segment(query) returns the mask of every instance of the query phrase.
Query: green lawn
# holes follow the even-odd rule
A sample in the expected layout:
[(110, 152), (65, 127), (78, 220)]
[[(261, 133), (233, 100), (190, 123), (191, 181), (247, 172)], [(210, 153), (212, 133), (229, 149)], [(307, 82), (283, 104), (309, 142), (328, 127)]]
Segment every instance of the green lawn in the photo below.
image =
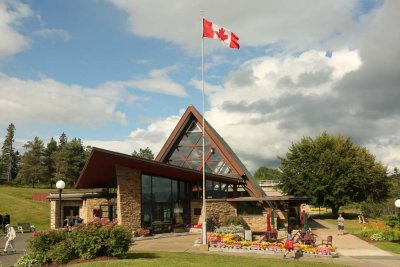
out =
[(23, 188), (21, 187), (13, 187), (1, 185), (0, 188), (0, 214), (4, 215), (5, 213), (9, 213), (11, 218), (11, 224), (15, 225), (18, 223), (28, 222), (34, 225), (38, 229), (48, 229), (50, 226), (50, 202), (45, 203), (32, 200), (32, 194), (42, 192), (49, 192), (50, 189)]
[(171, 252), (137, 252), (128, 254), (128, 259), (118, 260), (98, 261), (82, 263), (69, 266), (86, 267), (84, 266), (95, 267), (113, 266), (117, 267), (132, 266), (160, 267), (167, 266), (202, 266), (213, 267), (230, 266), (228, 267), (237, 266), (243, 267), (248, 266), (283, 266), (287, 267), (296, 266), (344, 266), (342, 265), (330, 264), (318, 262), (300, 261), (296, 261), (290, 258), (288, 259), (264, 258), (229, 255), (223, 255), (207, 254), (193, 253)]
[[(345, 218), (345, 231), (349, 232), (349, 233), (357, 236), (364, 228), (367, 229), (382, 229), (386, 227), (384, 222), (383, 220), (375, 219), (369, 219), (369, 222), (366, 224), (361, 224), (358, 222), (358, 218), (354, 214), (350, 214), (349, 217)], [(400, 243), (398, 242), (378, 242), (368, 241), (372, 244), (384, 250), (394, 253), (400, 254)], [(334, 219), (324, 219), (328, 222), (336, 225), (338, 220)]]
[(382, 250), (391, 251), (389, 252), (400, 254), (400, 245), (397, 241), (397, 243), (393, 242), (378, 242), (373, 245), (377, 246), (379, 248), (384, 249)]

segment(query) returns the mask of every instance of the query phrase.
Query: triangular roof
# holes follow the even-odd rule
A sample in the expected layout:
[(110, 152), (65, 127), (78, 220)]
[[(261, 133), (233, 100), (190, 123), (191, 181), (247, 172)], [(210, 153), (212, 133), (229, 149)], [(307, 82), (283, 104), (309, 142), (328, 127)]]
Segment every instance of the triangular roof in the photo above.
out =
[[(190, 105), (185, 112), (169, 137), (157, 156), (155, 160), (158, 161), (182, 167), (200, 170), (202, 169), (202, 133), (201, 133), (203, 117), (194, 106)], [(240, 180), (244, 180), (246, 185), (245, 187), (251, 196), (260, 197), (266, 195), (238, 157), (225, 141), (207, 121), (205, 121), (205, 150), (206, 172), (228, 176)]]

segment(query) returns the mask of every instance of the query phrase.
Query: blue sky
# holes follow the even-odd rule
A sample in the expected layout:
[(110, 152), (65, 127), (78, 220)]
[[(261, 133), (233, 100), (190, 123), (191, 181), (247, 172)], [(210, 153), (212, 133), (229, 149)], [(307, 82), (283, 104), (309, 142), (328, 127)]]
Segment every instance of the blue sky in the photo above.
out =
[(232, 147), (252, 171), (260, 165), (277, 166), (276, 155), (283, 155), (290, 144), (305, 135), (314, 136), (325, 130), (332, 134), (349, 135), (357, 144), (366, 146), (385, 164), (391, 168), (400, 164), (400, 147), (399, 130), (387, 130), (398, 123), (400, 112), (394, 100), (399, 94), (399, 64), (394, 59), (399, 57), (398, 19), (392, 10), (398, 10), (399, 4), (394, 1), (256, 1), (174, 1), (172, 5), (166, 1), (138, 1), (120, 0), (22, 1), (0, 0), (0, 34), (3, 40), (0, 46), (0, 128), (5, 130), (10, 121), (16, 125), (16, 141), (20, 145), (37, 135), (47, 141), (64, 131), (70, 137), (80, 137), (85, 144), (127, 153), (148, 146), (157, 153), (187, 106), (191, 103), (201, 111), (200, 71), (201, 63), (201, 9), (208, 19), (235, 32), (240, 38), (241, 49), (235, 50), (225, 47), (216, 40), (205, 39), (206, 117)]

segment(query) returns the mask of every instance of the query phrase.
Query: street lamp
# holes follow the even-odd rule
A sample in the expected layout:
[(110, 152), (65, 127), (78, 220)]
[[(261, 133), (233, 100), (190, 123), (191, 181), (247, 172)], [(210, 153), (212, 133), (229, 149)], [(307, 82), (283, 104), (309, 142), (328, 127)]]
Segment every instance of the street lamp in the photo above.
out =
[(399, 209), (398, 211), (398, 215), (399, 223), (398, 221), (399, 225), (399, 231), (400, 229), (400, 198), (395, 201), (395, 206)]
[(63, 225), (62, 226), (62, 221), (61, 204), (61, 197), (62, 191), (65, 187), (65, 182), (62, 180), (58, 180), (56, 184), (56, 188), (58, 189), (59, 197), (59, 224), (61, 229)]

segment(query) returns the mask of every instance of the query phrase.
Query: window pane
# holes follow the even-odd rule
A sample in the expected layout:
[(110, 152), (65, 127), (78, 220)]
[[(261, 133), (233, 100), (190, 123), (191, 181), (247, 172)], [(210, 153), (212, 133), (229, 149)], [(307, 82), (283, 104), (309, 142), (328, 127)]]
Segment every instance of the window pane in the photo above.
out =
[(178, 199), (178, 181), (174, 180), (172, 180), (172, 199), (173, 201), (177, 201)]
[(171, 200), (171, 180), (166, 178), (157, 177), (153, 177), (153, 198), (154, 202), (167, 202)]
[(142, 175), (142, 202), (150, 202), (151, 200), (151, 176), (147, 175)]
[(191, 140), (192, 144), (196, 144), (201, 138), (202, 137), (202, 133), (200, 132), (196, 132), (198, 133), (192, 133), (188, 134), (189, 139)]

